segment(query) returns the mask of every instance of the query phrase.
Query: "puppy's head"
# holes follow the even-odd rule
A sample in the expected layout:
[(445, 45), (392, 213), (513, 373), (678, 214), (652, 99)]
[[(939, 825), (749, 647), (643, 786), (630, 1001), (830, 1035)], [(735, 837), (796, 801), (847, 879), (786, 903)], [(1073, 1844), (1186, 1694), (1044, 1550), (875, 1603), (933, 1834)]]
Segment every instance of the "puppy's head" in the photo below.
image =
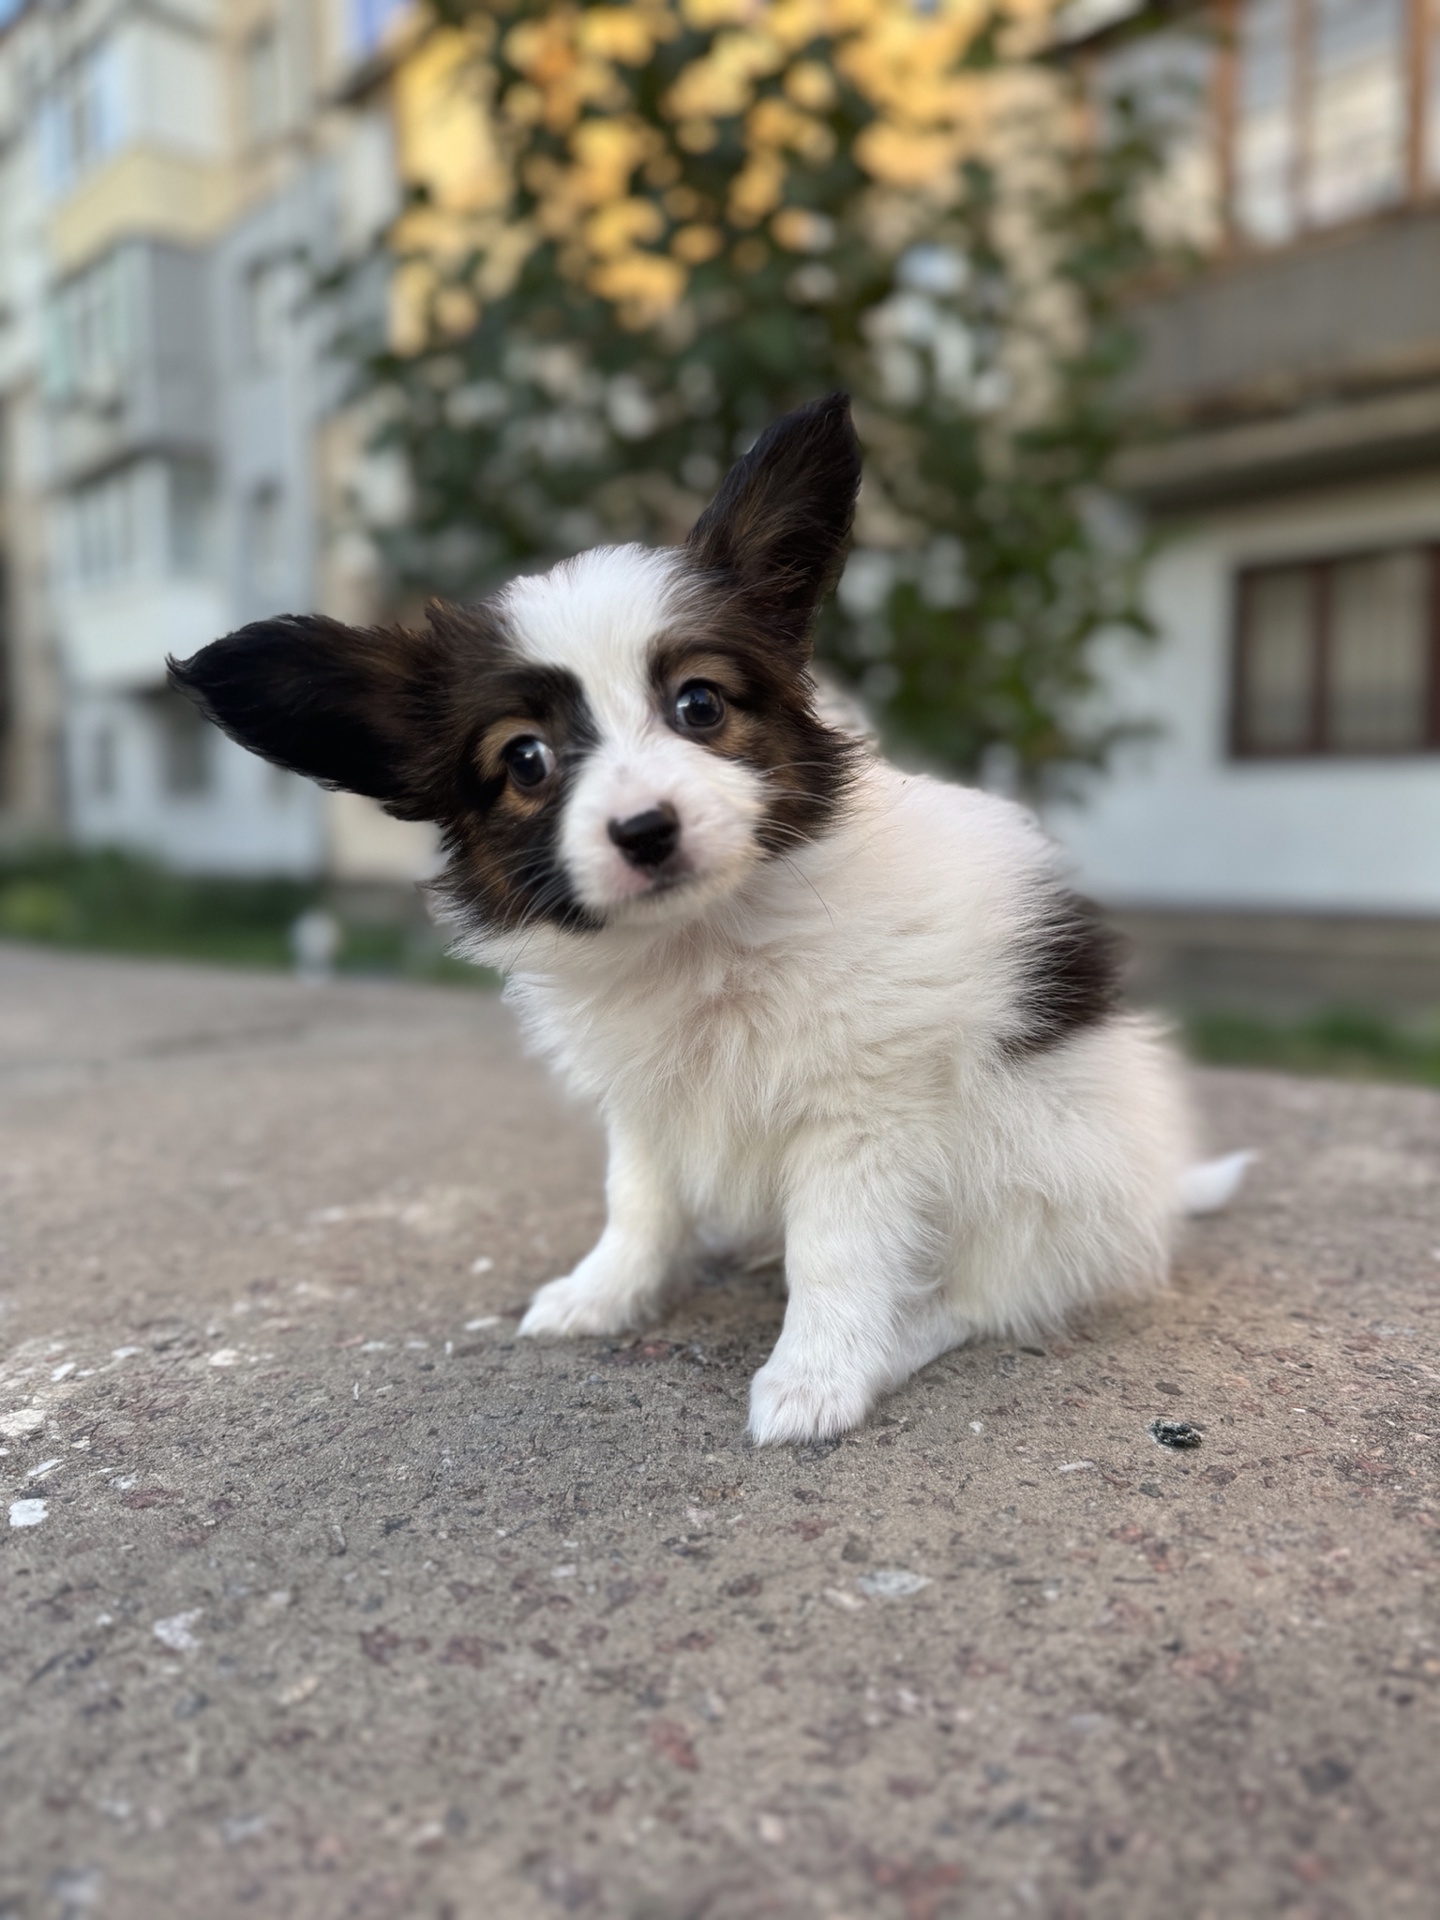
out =
[(171, 666), (171, 679), (233, 738), (276, 764), (375, 799), (400, 817), (438, 821), (451, 859), (442, 888), (465, 920), (484, 931), (545, 921), (567, 929), (686, 919), (735, 889), (757, 863), (823, 831), (844, 796), (852, 746), (817, 718), (808, 666), (814, 614), (844, 561), (860, 474), (859, 452), (844, 395), (786, 415), (735, 466), (681, 549), (599, 548), (467, 608), (432, 604), (422, 631), (354, 629), (315, 615), (254, 624)]

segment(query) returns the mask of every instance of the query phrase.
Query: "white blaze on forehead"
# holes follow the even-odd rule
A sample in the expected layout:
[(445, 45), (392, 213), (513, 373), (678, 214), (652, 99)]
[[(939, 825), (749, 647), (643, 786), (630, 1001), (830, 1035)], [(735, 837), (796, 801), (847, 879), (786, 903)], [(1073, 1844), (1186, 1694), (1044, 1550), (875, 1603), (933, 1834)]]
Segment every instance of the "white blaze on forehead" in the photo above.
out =
[(610, 826), (661, 805), (674, 809), (680, 837), (669, 879), (685, 876), (688, 884), (679, 897), (693, 910), (715, 892), (735, 883), (758, 856), (754, 831), (765, 805), (764, 780), (755, 770), (666, 725), (651, 677), (651, 652), (693, 602), (693, 579), (682, 553), (628, 546), (593, 550), (555, 567), (548, 574), (514, 580), (500, 600), (514, 650), (525, 662), (569, 671), (579, 682), (600, 738), (580, 759), (564, 802), (557, 847), (576, 896), (587, 907), (603, 914), (654, 894), (654, 873), (631, 865), (613, 841)]
[(672, 620), (682, 579), (682, 560), (677, 552), (630, 546), (595, 549), (561, 563), (543, 575), (518, 578), (505, 589), (501, 603), (510, 623), (514, 650), (532, 663), (568, 669), (579, 679), (603, 735), (629, 734), (647, 723), (652, 711), (648, 664), (650, 649)]

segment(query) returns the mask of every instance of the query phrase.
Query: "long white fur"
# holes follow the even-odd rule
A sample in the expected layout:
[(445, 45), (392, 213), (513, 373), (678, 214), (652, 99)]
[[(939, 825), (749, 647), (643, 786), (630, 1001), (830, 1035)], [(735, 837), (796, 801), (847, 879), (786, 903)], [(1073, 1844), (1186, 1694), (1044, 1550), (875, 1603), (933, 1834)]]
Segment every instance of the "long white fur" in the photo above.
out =
[[(608, 1226), (575, 1271), (538, 1291), (521, 1333), (610, 1335), (652, 1318), (700, 1245), (783, 1243), (789, 1299), (780, 1339), (751, 1385), (750, 1432), (762, 1444), (834, 1435), (861, 1421), (876, 1399), (944, 1350), (976, 1336), (1037, 1331), (1103, 1291), (1144, 1289), (1164, 1279), (1190, 1151), (1187, 1113), (1176, 1068), (1156, 1027), (1126, 1015), (1084, 1029), (1052, 1048), (1008, 1058), (997, 1043), (1013, 1023), (1015, 963), (1058, 857), (1029, 816), (1010, 802), (866, 760), (840, 821), (818, 840), (764, 859), (753, 837), (765, 800), (763, 776), (677, 735), (656, 711), (645, 662), (653, 638), (684, 620), (685, 574), (678, 556), (625, 547), (597, 552), (507, 590), (506, 612), (521, 651), (577, 673), (603, 736), (567, 799), (562, 848), (576, 890), (608, 922), (600, 933), (568, 934), (546, 927), (471, 941), (469, 951), (510, 973), (507, 994), (532, 1042), (602, 1114), (609, 1138)], [(658, 892), (620, 858), (606, 824), (666, 801), (678, 810), (689, 873), (683, 884)]]

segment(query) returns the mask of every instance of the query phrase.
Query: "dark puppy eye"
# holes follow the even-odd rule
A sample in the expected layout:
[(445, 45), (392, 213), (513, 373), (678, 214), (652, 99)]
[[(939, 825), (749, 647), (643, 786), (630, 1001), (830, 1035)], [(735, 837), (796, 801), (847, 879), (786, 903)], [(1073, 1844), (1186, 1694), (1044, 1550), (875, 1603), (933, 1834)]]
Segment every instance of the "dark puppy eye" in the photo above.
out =
[(681, 729), (698, 732), (713, 732), (725, 721), (726, 709), (723, 697), (715, 687), (705, 682), (694, 681), (682, 686), (675, 698), (673, 712), (676, 725)]
[(502, 751), (500, 757), (516, 787), (527, 790), (537, 788), (547, 780), (555, 769), (556, 761), (553, 751), (543, 740), (529, 736), (522, 736), (508, 742)]

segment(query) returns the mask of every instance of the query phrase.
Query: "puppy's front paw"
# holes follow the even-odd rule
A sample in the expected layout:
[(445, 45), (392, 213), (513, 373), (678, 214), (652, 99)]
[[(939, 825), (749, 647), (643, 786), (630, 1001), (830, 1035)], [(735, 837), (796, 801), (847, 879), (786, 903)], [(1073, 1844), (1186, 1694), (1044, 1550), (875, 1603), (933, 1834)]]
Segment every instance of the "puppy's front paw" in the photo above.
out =
[(588, 1258), (571, 1274), (540, 1287), (518, 1329), (520, 1336), (605, 1336), (629, 1330), (644, 1321), (649, 1291), (617, 1286), (609, 1272), (594, 1267)]
[(862, 1423), (873, 1396), (863, 1381), (825, 1373), (814, 1364), (789, 1358), (773, 1357), (755, 1376), (751, 1384), (749, 1433), (757, 1445), (810, 1441), (832, 1438)]

